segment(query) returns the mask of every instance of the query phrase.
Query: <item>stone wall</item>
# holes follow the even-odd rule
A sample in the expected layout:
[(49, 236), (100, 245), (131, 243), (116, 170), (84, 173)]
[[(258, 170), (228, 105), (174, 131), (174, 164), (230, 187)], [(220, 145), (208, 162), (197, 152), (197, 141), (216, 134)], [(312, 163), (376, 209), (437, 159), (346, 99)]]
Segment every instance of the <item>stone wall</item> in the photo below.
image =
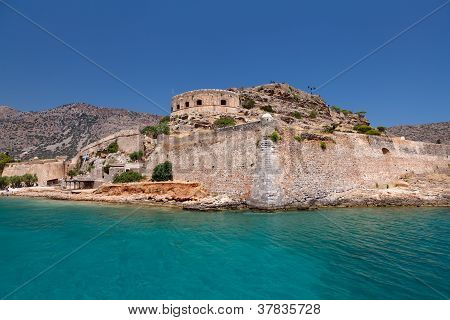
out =
[(80, 158), (84, 156), (92, 157), (98, 152), (106, 149), (109, 145), (115, 141), (118, 143), (119, 151), (129, 154), (135, 151), (143, 150), (143, 138), (138, 130), (123, 130), (111, 135), (110, 135), (84, 147), (80, 150), (76, 156), (71, 160), (71, 166), (76, 165)]
[[(155, 165), (168, 160), (172, 162), (175, 180), (194, 181), (202, 182), (205, 188), (212, 193), (224, 193), (232, 197), (246, 201), (251, 206), (261, 208), (294, 207), (307, 207), (333, 194), (353, 189), (373, 188), (377, 185), (382, 188), (407, 172), (424, 173), (448, 167), (450, 151), (450, 146), (403, 140), (399, 138), (381, 137), (347, 133), (336, 133), (328, 136), (325, 149), (321, 148), (319, 140), (304, 140), (299, 142), (293, 137), (299, 133), (282, 123), (262, 125), (263, 121), (245, 124), (213, 131), (195, 132), (182, 137), (170, 136), (160, 137), (147, 165), (147, 174), (150, 175)], [(274, 143), (266, 137), (273, 130), (271, 126), (277, 127), (282, 137), (281, 141)]]
[(2, 176), (20, 176), (26, 174), (36, 174), (38, 179), (38, 186), (45, 186), (52, 183), (52, 181), (62, 179), (65, 177), (67, 164), (64, 160), (60, 159), (48, 159), (46, 160), (35, 160), (26, 162), (14, 163), (7, 164), (3, 171)]
[(192, 110), (200, 112), (215, 112), (230, 113), (237, 112), (237, 108), (239, 107), (239, 96), (237, 93), (225, 90), (209, 89), (204, 89), (200, 90), (196, 90), (177, 95), (172, 98), (172, 103), (171, 107), (172, 115), (177, 115), (192, 111)]

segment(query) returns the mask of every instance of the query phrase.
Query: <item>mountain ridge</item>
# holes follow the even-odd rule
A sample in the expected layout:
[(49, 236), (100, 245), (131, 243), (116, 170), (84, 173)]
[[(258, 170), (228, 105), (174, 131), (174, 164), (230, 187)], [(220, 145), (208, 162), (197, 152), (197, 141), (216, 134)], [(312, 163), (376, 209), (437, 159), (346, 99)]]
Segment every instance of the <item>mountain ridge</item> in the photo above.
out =
[(121, 108), (99, 107), (83, 102), (65, 104), (41, 111), (19, 111), (8, 106), (0, 106), (0, 152), (8, 152), (11, 156), (21, 159), (28, 159), (33, 157), (48, 158), (59, 156), (73, 157), (81, 147), (108, 135), (124, 129), (135, 129), (156, 123), (161, 116), (142, 112), (131, 111)]

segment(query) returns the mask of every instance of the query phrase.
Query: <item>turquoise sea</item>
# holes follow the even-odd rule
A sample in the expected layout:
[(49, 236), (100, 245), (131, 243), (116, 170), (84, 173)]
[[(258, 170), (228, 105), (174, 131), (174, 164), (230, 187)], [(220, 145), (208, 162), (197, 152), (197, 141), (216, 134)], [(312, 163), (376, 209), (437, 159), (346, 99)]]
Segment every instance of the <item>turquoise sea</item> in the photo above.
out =
[(0, 198), (0, 297), (8, 299), (447, 299), (450, 295), (450, 208), (402, 208), (336, 209), (292, 212), (278, 212), (274, 214), (247, 212), (198, 212), (120, 205), (6, 198)]

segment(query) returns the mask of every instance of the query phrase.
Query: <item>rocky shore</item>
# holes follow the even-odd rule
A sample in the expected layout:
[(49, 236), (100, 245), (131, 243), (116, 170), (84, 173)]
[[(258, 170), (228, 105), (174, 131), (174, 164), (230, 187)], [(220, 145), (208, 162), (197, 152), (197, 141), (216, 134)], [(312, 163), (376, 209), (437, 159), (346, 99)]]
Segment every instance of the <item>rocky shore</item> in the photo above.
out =
[[(138, 182), (140, 183), (107, 184), (97, 189), (73, 190), (63, 190), (57, 187), (35, 187), (15, 189), (1, 192), (1, 196), (33, 197), (60, 200), (123, 203), (146, 205), (175, 207), (184, 209), (205, 211), (209, 210), (240, 209), (248, 208), (247, 204), (242, 199), (233, 199), (226, 195), (213, 195), (204, 190), (201, 184), (194, 182)], [(333, 194), (309, 203), (300, 204), (296, 203), (275, 209), (311, 209), (325, 207), (367, 207), (390, 206), (450, 206), (450, 177), (448, 173), (435, 173), (419, 175), (410, 174), (404, 176), (388, 185), (376, 188), (358, 189)]]

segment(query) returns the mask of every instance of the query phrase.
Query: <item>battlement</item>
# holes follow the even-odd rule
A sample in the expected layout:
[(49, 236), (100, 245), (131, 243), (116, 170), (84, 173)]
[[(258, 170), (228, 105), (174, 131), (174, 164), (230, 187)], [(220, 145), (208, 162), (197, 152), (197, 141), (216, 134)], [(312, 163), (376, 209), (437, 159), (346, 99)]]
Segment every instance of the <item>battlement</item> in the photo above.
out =
[(171, 113), (173, 115), (188, 113), (193, 111), (200, 112), (237, 113), (240, 102), (238, 94), (229, 90), (211, 89), (201, 89), (186, 92), (175, 96), (172, 98)]

